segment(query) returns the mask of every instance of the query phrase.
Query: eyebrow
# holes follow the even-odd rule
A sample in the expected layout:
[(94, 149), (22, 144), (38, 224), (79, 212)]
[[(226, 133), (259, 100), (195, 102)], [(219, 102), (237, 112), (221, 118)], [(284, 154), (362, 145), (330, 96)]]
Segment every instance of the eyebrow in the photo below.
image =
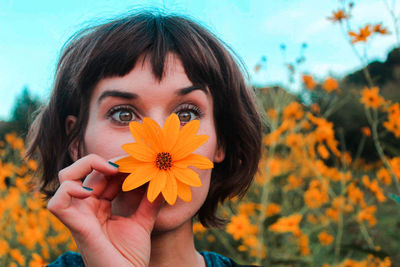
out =
[(102, 93), (98, 99), (98, 101), (96, 102), (100, 103), (104, 98), (109, 97), (114, 97), (128, 99), (128, 100), (137, 99), (139, 96), (136, 94), (135, 93), (125, 92), (117, 90), (107, 90)]
[[(100, 103), (104, 98), (109, 97), (115, 97), (130, 100), (139, 98), (139, 95), (135, 94), (136, 93), (125, 92), (118, 90), (107, 90), (102, 93), (98, 99), (97, 103)], [(177, 90), (176, 94), (179, 96), (183, 96), (188, 94), (196, 90), (200, 90), (204, 92), (207, 96), (209, 94), (208, 90), (203, 86), (197, 85), (193, 85), (188, 87), (187, 87)]]
[(204, 86), (196, 85), (191, 85), (193, 86), (186, 87), (178, 90), (177, 95), (181, 96), (186, 95), (192, 92), (192, 91), (199, 90), (203, 91), (207, 96), (209, 92), (208, 91)]

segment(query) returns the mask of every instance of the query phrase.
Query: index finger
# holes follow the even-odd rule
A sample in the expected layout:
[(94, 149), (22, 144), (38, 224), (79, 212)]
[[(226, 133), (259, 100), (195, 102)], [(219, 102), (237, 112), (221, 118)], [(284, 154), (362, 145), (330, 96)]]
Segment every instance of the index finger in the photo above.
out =
[(106, 175), (110, 175), (118, 173), (118, 167), (117, 167), (105, 159), (95, 154), (90, 154), (84, 157), (83, 157), (75, 162), (71, 165), (61, 170), (58, 175), (59, 180), (61, 185), (62, 181), (71, 180), (79, 180), (83, 178), (89, 174), (94, 170), (98, 171)]

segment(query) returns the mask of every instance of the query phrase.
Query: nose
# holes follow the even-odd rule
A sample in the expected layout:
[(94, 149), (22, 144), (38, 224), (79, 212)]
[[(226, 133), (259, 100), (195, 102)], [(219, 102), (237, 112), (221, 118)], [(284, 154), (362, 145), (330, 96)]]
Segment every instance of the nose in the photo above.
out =
[(166, 118), (171, 114), (166, 114), (160, 110), (155, 110), (150, 113), (149, 113), (147, 117), (151, 118), (153, 120), (162, 128), (166, 120)]

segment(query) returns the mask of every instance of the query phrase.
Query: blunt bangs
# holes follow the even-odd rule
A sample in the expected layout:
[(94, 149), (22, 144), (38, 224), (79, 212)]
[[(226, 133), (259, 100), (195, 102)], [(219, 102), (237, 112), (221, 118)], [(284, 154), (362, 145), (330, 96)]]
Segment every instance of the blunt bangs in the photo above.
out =
[[(217, 47), (217, 44), (213, 44), (217, 39), (214, 35), (204, 36), (204, 30), (188, 19), (172, 15), (167, 16), (146, 12), (122, 19), (103, 25), (93, 27), (78, 34), (76, 44), (84, 49), (80, 54), (82, 62), (86, 62), (77, 77), (77, 87), (83, 89), (90, 95), (93, 88), (101, 79), (114, 76), (123, 76), (129, 73), (137, 63), (138, 59), (144, 56), (142, 60), (149, 58), (153, 73), (158, 80), (162, 80), (164, 72), (165, 62), (168, 53), (173, 53), (181, 60), (189, 79), (194, 83), (200, 85), (212, 86), (213, 81), (221, 80), (220, 63), (215, 56), (212, 46)], [(97, 35), (94, 39), (92, 35)]]

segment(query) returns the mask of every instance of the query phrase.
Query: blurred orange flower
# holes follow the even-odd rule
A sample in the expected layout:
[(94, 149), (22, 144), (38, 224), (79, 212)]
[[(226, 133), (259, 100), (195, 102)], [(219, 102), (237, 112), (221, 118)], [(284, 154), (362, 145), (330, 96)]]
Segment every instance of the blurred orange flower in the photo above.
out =
[(301, 229), (300, 231), (299, 225), (302, 219), (302, 215), (300, 214), (293, 214), (287, 217), (282, 217), (278, 219), (278, 221), (268, 227), (271, 231), (281, 233), (290, 232), (297, 236), (301, 235)]
[(303, 108), (301, 104), (295, 101), (293, 102), (292, 102), (284, 108), (283, 113), (283, 120), (300, 120), (304, 115), (304, 113)]
[(327, 18), (329, 19), (327, 20), (331, 20), (333, 22), (343, 22), (341, 21), (349, 18), (349, 16), (343, 9), (339, 9), (339, 10), (333, 12), (332, 16)]
[(389, 163), (393, 173), (397, 179), (400, 179), (400, 157), (395, 157), (390, 160), (389, 159)]
[(390, 185), (392, 182), (391, 176), (388, 170), (387, 169), (382, 167), (382, 168), (379, 169), (377, 173), (377, 178), (386, 185)]
[(231, 217), (231, 221), (226, 227), (226, 231), (230, 234), (231, 234), (234, 239), (237, 240), (244, 238), (250, 234), (252, 234), (256, 233), (256, 228), (252, 225), (251, 224), (248, 218), (248, 216), (241, 214), (239, 214), (239, 215)]
[(318, 235), (319, 242), (324, 246), (327, 246), (333, 242), (334, 238), (333, 236), (328, 233), (328, 232), (324, 230), (325, 231), (320, 232)]
[(362, 126), (361, 131), (365, 136), (370, 137), (371, 135), (371, 131), (369, 127), (367, 126), (364, 127), (363, 128)]
[(298, 241), (298, 245), (300, 250), (300, 254), (303, 256), (306, 256), (310, 254), (309, 241), (309, 239), (307, 235), (303, 234), (302, 233), (299, 237)]
[(333, 92), (334, 91), (339, 91), (339, 85), (335, 78), (329, 77), (327, 78), (326, 78), (322, 86), (325, 91), (329, 93)]
[(373, 32), (378, 33), (384, 35), (389, 34), (388, 30), (386, 29), (388, 28), (383, 28), (381, 24), (381, 23), (374, 25), (373, 30)]
[(359, 33), (355, 33), (354, 31), (349, 31), (348, 35), (352, 38), (351, 43), (364, 42), (366, 42), (368, 37), (371, 36), (372, 32), (371, 29), (371, 25), (367, 24), (365, 27), (361, 28), (360, 27)]
[(396, 137), (400, 137), (400, 104), (398, 103), (391, 105), (388, 110), (388, 121), (383, 122), (383, 126), (389, 131), (393, 133)]
[(362, 97), (361, 98), (361, 103), (362, 103), (368, 108), (376, 109), (386, 102), (385, 101), (384, 98), (379, 95), (379, 88), (377, 87), (367, 88), (369, 87), (364, 87), (364, 88), (361, 92)]
[(272, 216), (276, 214), (279, 214), (281, 210), (281, 206), (277, 204), (273, 203), (269, 203), (271, 204), (268, 204), (265, 210), (265, 213), (264, 213), (266, 217)]
[(312, 90), (316, 87), (317, 84), (311, 75), (309, 75), (303, 74), (302, 76), (302, 80), (307, 89)]

